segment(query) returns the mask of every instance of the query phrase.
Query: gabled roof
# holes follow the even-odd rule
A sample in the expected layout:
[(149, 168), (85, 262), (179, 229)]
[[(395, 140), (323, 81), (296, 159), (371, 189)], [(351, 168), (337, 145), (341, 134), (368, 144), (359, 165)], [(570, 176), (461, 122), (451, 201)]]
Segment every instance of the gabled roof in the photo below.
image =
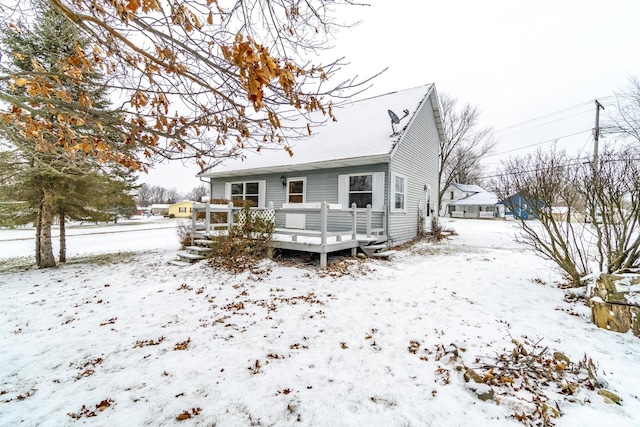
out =
[(486, 192), (486, 190), (481, 187), (477, 185), (467, 184), (452, 183), (451, 185), (457, 188), (461, 191), (467, 193), (475, 193)]
[(491, 192), (482, 191), (469, 196), (451, 203), (448, 205), (469, 206), (485, 206), (494, 205), (498, 203), (498, 198), (495, 193)]
[[(304, 140), (297, 140), (292, 143), (293, 156), (289, 156), (284, 150), (263, 150), (259, 152), (247, 151), (245, 159), (225, 159), (222, 163), (200, 173), (199, 176), (210, 177), (236, 176), (263, 173), (273, 173), (293, 171), (304, 169), (319, 169), (333, 167), (361, 165), (389, 161), (395, 146), (402, 141), (404, 131), (425, 100), (432, 94), (430, 107), (434, 110), (440, 133), (441, 131), (440, 118), (434, 84), (414, 88), (395, 92), (358, 101), (351, 101), (336, 105), (333, 110), (338, 122), (328, 122), (322, 126), (312, 128), (312, 135)], [(397, 133), (392, 135), (391, 120), (387, 110), (392, 110), (401, 118), (405, 109), (410, 112), (397, 126)]]

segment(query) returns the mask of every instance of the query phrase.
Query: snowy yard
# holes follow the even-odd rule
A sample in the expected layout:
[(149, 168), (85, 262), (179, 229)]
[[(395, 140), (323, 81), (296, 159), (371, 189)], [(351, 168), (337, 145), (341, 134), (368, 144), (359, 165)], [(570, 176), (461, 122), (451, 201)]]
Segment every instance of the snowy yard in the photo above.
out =
[[(590, 324), (590, 310), (558, 286), (562, 278), (552, 266), (512, 242), (517, 224), (504, 221), (452, 220), (446, 224), (460, 234), (438, 244), (420, 243), (400, 252), (391, 262), (379, 260), (349, 261), (336, 264), (326, 273), (314, 266), (264, 261), (260, 270), (235, 276), (213, 270), (204, 263), (183, 267), (166, 264), (177, 255), (177, 238), (172, 227), (140, 232), (128, 244), (101, 243), (101, 236), (108, 240), (119, 234), (93, 234), (93, 238), (69, 243), (70, 263), (44, 271), (12, 267), (0, 273), (0, 424), (57, 426), (78, 424), (122, 426), (193, 425), (203, 426), (296, 425), (323, 426), (518, 426), (535, 405), (528, 390), (516, 382), (493, 387), (495, 398), (482, 402), (472, 389), (489, 388), (488, 384), (466, 383), (463, 374), (468, 367), (487, 378), (499, 355), (512, 355), (515, 339), (531, 352), (564, 353), (574, 364), (588, 357), (598, 364), (597, 380), (623, 400), (618, 404), (608, 402), (585, 382), (563, 390), (553, 381), (542, 390), (549, 406), (558, 409), (562, 417), (549, 419), (558, 426), (640, 426), (640, 340), (631, 334), (609, 333)], [(18, 252), (0, 251), (0, 263), (18, 265), (9, 256), (25, 256)], [(137, 252), (77, 257), (121, 250)], [(555, 364), (554, 375), (564, 369)]]

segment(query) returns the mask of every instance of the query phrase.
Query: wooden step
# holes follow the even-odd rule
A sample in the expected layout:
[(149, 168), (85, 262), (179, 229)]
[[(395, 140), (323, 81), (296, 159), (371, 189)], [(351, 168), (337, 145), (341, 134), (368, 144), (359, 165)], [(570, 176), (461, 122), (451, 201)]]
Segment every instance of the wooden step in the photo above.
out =
[(360, 238), (358, 239), (358, 243), (361, 245), (368, 245), (368, 244), (376, 242), (378, 239), (378, 237), (373, 236), (371, 237), (366, 237)]
[(375, 245), (370, 245), (360, 246), (360, 249), (368, 256), (374, 256), (377, 252), (378, 251), (383, 251), (387, 249), (387, 245), (383, 244), (379, 244)]
[(191, 253), (197, 253), (195, 254), (209, 252), (213, 250), (212, 248), (200, 246), (188, 246), (184, 248)]
[(212, 244), (214, 242), (208, 239), (197, 239), (192, 242), (196, 245), (203, 246), (208, 246)]
[(373, 257), (384, 258), (388, 258), (396, 254), (398, 252), (394, 250), (389, 250), (387, 251), (379, 252), (375, 252), (371, 254), (367, 254), (368, 256)]
[(178, 252), (178, 256), (181, 261), (193, 262), (196, 261), (201, 260), (205, 258), (203, 255), (196, 254), (188, 252)]

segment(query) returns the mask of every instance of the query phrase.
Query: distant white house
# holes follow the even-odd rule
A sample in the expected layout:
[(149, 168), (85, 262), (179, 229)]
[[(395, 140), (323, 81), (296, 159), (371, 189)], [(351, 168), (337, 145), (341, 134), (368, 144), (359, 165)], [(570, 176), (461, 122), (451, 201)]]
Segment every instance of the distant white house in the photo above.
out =
[(497, 218), (504, 218), (504, 204), (498, 204), (498, 198), (496, 194), (492, 192), (482, 191), (471, 195), (462, 199), (449, 203), (449, 216), (460, 218), (480, 218), (484, 219)]
[(457, 201), (479, 193), (486, 193), (486, 190), (479, 186), (475, 185), (452, 183), (444, 193), (441, 203), (440, 216), (450, 216), (451, 209), (450, 204)]

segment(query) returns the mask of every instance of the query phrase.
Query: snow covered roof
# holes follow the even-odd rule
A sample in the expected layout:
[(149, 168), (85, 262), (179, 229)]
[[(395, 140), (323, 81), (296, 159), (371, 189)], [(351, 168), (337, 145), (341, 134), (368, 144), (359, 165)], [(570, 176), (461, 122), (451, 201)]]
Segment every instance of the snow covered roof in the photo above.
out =
[(498, 196), (493, 192), (482, 191), (448, 204), (450, 205), (469, 206), (473, 205), (476, 206), (487, 206), (496, 204), (498, 201)]
[(486, 190), (481, 187), (477, 185), (465, 184), (454, 183), (450, 184), (452, 185), (459, 189), (460, 191), (465, 192), (470, 192), (475, 193), (486, 192)]
[[(293, 156), (289, 156), (284, 150), (266, 150), (246, 152), (246, 159), (226, 159), (220, 164), (198, 175), (206, 177), (234, 176), (267, 172), (284, 172), (304, 169), (318, 169), (332, 167), (361, 165), (388, 161), (394, 147), (402, 138), (403, 132), (423, 102), (432, 92), (435, 96), (435, 86), (430, 84), (414, 88), (390, 93), (357, 101), (351, 101), (336, 105), (333, 109), (337, 122), (328, 121), (325, 125), (313, 128), (311, 137), (301, 140), (297, 140), (292, 143)], [(401, 117), (405, 108), (410, 114), (397, 125), (398, 134), (392, 135), (391, 120), (387, 110), (391, 110)], [(439, 115), (436, 96), (431, 98), (432, 106), (439, 121)]]

